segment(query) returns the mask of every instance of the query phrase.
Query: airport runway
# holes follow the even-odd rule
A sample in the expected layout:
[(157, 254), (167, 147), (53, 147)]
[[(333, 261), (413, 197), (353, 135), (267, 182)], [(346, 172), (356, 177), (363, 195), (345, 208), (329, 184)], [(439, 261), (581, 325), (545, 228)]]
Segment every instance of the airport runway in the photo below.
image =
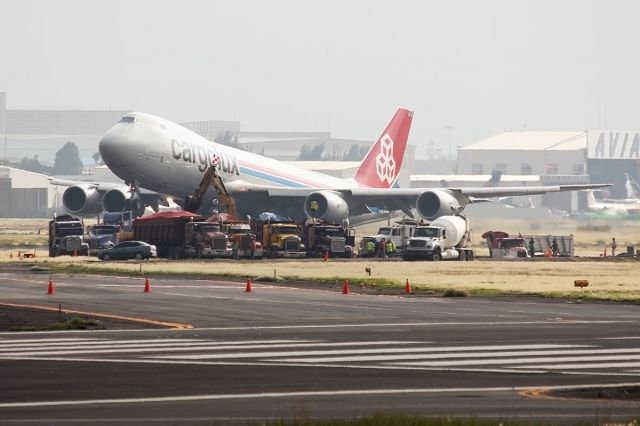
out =
[(151, 278), (152, 293), (143, 293), (144, 279), (131, 277), (55, 276), (57, 294), (45, 295), (48, 275), (2, 271), (0, 275), (0, 302), (54, 307), (169, 323), (178, 328), (61, 332), (0, 333), (0, 420), (2, 424), (50, 423), (194, 423), (227, 422), (296, 416), (321, 417), (351, 417), (379, 412), (433, 415), (471, 415), (476, 417), (605, 421), (638, 417), (640, 406), (637, 392), (634, 400), (590, 399), (552, 393), (566, 389), (606, 389), (640, 384), (640, 306), (620, 303), (580, 303), (532, 298), (448, 298), (405, 296), (342, 295), (336, 288), (324, 291), (254, 283), (252, 292), (246, 294), (244, 282), (161, 278)]

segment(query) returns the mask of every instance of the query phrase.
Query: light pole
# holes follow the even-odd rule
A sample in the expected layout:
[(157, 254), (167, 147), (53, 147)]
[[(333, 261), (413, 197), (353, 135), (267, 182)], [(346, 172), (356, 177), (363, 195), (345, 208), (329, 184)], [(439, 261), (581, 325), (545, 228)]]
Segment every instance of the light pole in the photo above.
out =
[(450, 161), (452, 160), (452, 156), (451, 147), (452, 149), (451, 141), (451, 137), (453, 126), (451, 125), (449, 125), (445, 127), (448, 131), (448, 141), (449, 145), (448, 156), (448, 160)]

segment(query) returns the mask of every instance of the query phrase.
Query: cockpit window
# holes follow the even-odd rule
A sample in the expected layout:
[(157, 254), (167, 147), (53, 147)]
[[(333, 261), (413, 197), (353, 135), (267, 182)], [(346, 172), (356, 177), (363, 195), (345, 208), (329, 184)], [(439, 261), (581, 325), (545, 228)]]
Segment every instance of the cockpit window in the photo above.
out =
[(143, 121), (139, 118), (134, 116), (125, 116), (119, 121), (122, 123), (134, 123), (141, 124), (142, 122)]

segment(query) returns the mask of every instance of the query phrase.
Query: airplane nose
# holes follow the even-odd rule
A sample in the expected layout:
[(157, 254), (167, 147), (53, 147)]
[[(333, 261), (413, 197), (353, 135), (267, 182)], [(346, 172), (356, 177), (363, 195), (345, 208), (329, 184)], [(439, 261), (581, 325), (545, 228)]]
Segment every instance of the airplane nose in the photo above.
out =
[(128, 153), (127, 152), (130, 147), (127, 141), (126, 133), (116, 125), (105, 134), (99, 141), (99, 151), (103, 161), (111, 169), (118, 169), (124, 167), (127, 162)]

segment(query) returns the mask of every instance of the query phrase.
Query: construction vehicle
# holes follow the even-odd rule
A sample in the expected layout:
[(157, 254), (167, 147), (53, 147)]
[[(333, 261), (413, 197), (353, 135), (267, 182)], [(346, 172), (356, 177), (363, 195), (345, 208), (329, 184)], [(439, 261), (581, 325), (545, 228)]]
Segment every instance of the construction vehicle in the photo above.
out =
[(442, 216), (433, 221), (429, 226), (417, 226), (414, 231), (414, 236), (410, 239), (407, 247), (403, 253), (403, 260), (414, 260), (423, 259), (436, 261), (445, 260), (473, 260), (474, 253), (470, 246), (471, 242), (471, 234), (468, 219), (460, 215), (453, 216)]
[(132, 238), (122, 238), (124, 232), (130, 231), (133, 223), (132, 214), (131, 210), (121, 212), (105, 212), (102, 218), (102, 223), (87, 227), (85, 239), (89, 247), (89, 255), (96, 255), (99, 250), (110, 248), (121, 242)]
[(82, 220), (69, 215), (62, 215), (58, 216), (54, 215), (54, 219), (49, 222), (49, 236), (48, 241), (49, 253), (49, 257), (54, 257), (62, 255), (89, 255), (89, 246), (84, 240), (84, 226)]
[(351, 257), (355, 238), (355, 230), (351, 228), (346, 228), (341, 225), (321, 221), (313, 218), (309, 218), (302, 224), (303, 232), (303, 242), (306, 248), (308, 257), (323, 257), (326, 255), (329, 257)]
[(487, 245), (489, 249), (490, 257), (495, 259), (512, 258), (510, 259), (521, 258), (525, 258), (529, 257), (527, 246), (527, 241), (523, 236), (511, 237), (508, 233), (501, 231), (488, 231), (481, 235), (487, 240)]
[(194, 258), (211, 257), (218, 255), (230, 256), (230, 249), (226, 236), (222, 237), (223, 247), (219, 247), (214, 243), (221, 233), (221, 224), (205, 221), (203, 217), (186, 211), (169, 211), (156, 213), (136, 219), (133, 224), (133, 239), (145, 242), (157, 246), (158, 257), (173, 258), (196, 257)]
[(266, 221), (254, 221), (251, 226), (257, 241), (261, 243), (264, 254), (264, 256), (275, 258), (301, 258), (306, 257), (305, 247), (302, 243), (301, 232), (300, 228), (294, 221), (282, 220), (271, 221), (271, 219)]
[(232, 215), (225, 213), (218, 213), (208, 218), (207, 222), (219, 223), (221, 227), (221, 233), (228, 237), (229, 245), (239, 258), (242, 257), (248, 258), (252, 257), (251, 248), (254, 244), (253, 257), (258, 258), (263, 257), (263, 252), (262, 243), (256, 239), (256, 236), (248, 221), (244, 220)]
[(418, 224), (414, 219), (405, 219), (397, 221), (391, 226), (379, 227), (377, 234), (373, 237), (378, 245), (383, 238), (387, 241), (391, 240), (394, 244), (396, 249), (396, 253), (402, 253), (408, 244), (409, 239), (413, 236), (415, 229)]
[(218, 199), (224, 206), (226, 213), (232, 216), (236, 216), (237, 212), (235, 202), (227, 190), (223, 180), (217, 172), (217, 166), (215, 162), (206, 170), (198, 187), (192, 196), (186, 196), (184, 204), (184, 210), (195, 213), (201, 208), (203, 198), (209, 187), (212, 186), (217, 193)]

